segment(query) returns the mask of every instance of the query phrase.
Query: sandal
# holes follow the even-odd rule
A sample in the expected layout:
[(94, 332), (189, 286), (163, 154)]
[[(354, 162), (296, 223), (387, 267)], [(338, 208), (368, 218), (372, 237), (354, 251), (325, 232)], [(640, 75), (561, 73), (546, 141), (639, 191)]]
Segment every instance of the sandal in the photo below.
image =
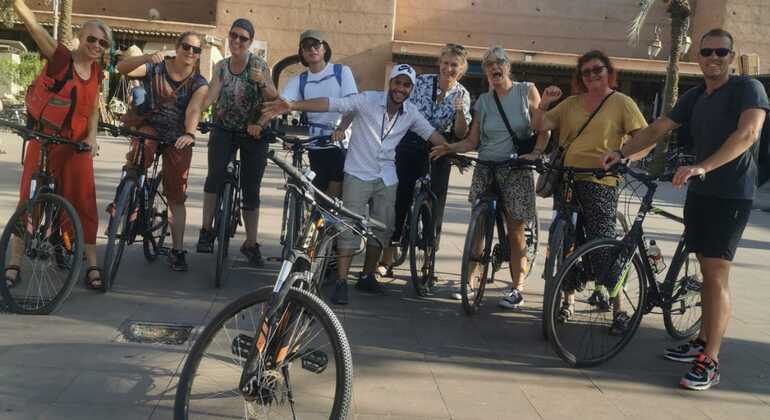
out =
[(570, 304), (566, 302), (563, 302), (558, 314), (557, 318), (557, 322), (564, 323), (571, 319), (574, 313), (574, 304)]
[[(21, 283), (20, 267), (17, 265), (9, 265), (4, 268), (4, 275), (5, 279), (6, 287), (10, 289)], [(13, 278), (9, 277), (7, 273), (10, 270), (16, 271), (16, 276)]]
[[(86, 288), (93, 290), (104, 290), (104, 283), (102, 279), (102, 273), (100, 267), (90, 266), (86, 271), (84, 280)], [(91, 278), (89, 273), (96, 271), (100, 275), (96, 278)]]

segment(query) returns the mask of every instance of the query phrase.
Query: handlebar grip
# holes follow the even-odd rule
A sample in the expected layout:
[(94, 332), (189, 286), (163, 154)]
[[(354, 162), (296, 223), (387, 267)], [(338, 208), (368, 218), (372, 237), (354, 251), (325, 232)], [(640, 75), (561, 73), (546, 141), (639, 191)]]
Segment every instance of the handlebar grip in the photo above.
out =
[(378, 230), (385, 231), (387, 230), (387, 226), (383, 223), (375, 219), (369, 218), (368, 220), (368, 224), (373, 228)]

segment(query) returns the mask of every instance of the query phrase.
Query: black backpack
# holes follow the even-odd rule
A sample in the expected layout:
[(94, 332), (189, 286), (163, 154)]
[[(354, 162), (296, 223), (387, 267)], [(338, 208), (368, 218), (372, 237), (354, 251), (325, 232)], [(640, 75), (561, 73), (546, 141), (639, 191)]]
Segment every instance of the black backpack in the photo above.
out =
[[(757, 158), (757, 186), (761, 186), (770, 180), (770, 114), (765, 119), (760, 135), (759, 141), (752, 147), (756, 148), (754, 156)], [(694, 146), (694, 140), (691, 134), (691, 121), (687, 120), (677, 130), (676, 137), (677, 141), (677, 145), (687, 150), (692, 150)], [(705, 91), (705, 83), (693, 88), (697, 93), (692, 96), (693, 100), (688, 103), (683, 103), (679, 106), (684, 106), (687, 114), (691, 117), (693, 109), (697, 100)], [(748, 76), (736, 76), (743, 78), (748, 78)], [(688, 89), (687, 93), (691, 92)]]

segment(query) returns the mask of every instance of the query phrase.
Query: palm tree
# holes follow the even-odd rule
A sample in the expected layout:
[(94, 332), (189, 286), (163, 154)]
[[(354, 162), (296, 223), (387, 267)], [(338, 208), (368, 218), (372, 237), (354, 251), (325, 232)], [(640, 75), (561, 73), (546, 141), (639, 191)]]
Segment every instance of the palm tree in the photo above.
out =
[(73, 0), (60, 0), (60, 4), (58, 20), (58, 28), (57, 39), (68, 48), (72, 48), (72, 41), (73, 37), (72, 26), (72, 12)]
[[(688, 0), (661, 0), (668, 5), (667, 11), (671, 19), (671, 43), (669, 53), (663, 100), (663, 115), (667, 114), (673, 107), (678, 97), (679, 68), (678, 64), (690, 23), (691, 7)], [(639, 41), (640, 34), (647, 16), (657, 0), (639, 0), (640, 10), (630, 26), (628, 37), (631, 42), (635, 44)], [(650, 169), (653, 174), (660, 174), (664, 170), (665, 156), (670, 140), (670, 136), (666, 136), (658, 142)]]

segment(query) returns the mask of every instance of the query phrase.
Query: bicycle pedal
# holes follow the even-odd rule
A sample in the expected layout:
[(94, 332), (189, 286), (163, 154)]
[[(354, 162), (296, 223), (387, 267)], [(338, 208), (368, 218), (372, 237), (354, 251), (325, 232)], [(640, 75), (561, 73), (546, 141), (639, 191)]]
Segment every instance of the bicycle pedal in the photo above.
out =
[(302, 368), (313, 373), (320, 374), (327, 368), (329, 359), (326, 353), (320, 350), (315, 350), (301, 357), (302, 364)]
[(253, 338), (248, 336), (244, 334), (240, 334), (234, 338), (232, 342), (231, 349), (232, 354), (238, 357), (245, 359), (247, 358), (250, 350), (253, 345)]

